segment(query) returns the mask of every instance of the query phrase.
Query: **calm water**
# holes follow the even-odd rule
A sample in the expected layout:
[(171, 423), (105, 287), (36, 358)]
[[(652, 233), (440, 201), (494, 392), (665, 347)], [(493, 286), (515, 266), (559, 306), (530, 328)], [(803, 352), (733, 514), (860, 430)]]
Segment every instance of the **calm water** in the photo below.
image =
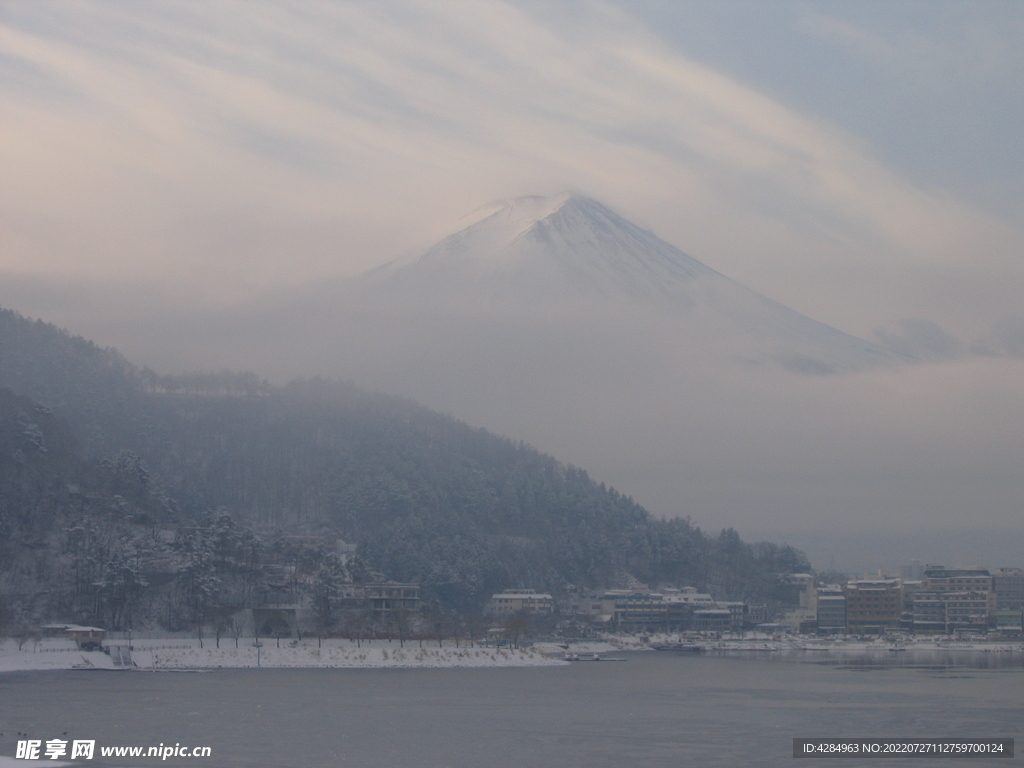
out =
[[(165, 761), (167, 765), (298, 767), (476, 768), (481, 766), (622, 768), (626, 766), (842, 766), (1011, 765), (1020, 760), (793, 760), (792, 737), (1019, 737), (1024, 713), (1024, 671), (1019, 657), (946, 655), (925, 659), (854, 659), (844, 663), (814, 658), (688, 656), (650, 652), (629, 654), (627, 663), (580, 663), (558, 668), (447, 670), (222, 670), (204, 674), (170, 673), (33, 672), (0, 675), (0, 754), (13, 758), (15, 733), (22, 731), (39, 738), (90, 738), (102, 745), (153, 745), (176, 742), (212, 747), (213, 758)], [(157, 765), (159, 759), (103, 760), (98, 757), (85, 765)]]

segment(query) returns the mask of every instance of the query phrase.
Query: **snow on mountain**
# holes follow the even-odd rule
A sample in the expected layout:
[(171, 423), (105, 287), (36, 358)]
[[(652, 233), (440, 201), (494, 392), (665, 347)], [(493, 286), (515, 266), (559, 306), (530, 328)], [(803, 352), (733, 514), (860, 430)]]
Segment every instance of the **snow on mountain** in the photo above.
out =
[(589, 198), (565, 193), (551, 197), (524, 197), (495, 203), (466, 218), (460, 229), (412, 259), (396, 261), (365, 275), (360, 283), (376, 304), (429, 314), (514, 317), (553, 318), (593, 319), (596, 323), (631, 322), (675, 336), (681, 349), (694, 343), (728, 352), (731, 357), (755, 364), (772, 362), (796, 372), (821, 374), (892, 365), (911, 359), (820, 323), (740, 285)]
[(491, 304), (509, 302), (536, 305), (539, 301), (592, 298), (635, 301), (671, 298), (675, 303), (686, 302), (686, 295), (677, 286), (699, 276), (712, 276), (715, 272), (588, 198), (566, 194), (549, 197), (525, 197), (498, 203), (478, 211), (478, 218), (412, 260), (392, 263), (374, 277), (390, 289), (413, 288), (421, 295), (424, 288), (452, 294), (445, 299), (488, 300)]

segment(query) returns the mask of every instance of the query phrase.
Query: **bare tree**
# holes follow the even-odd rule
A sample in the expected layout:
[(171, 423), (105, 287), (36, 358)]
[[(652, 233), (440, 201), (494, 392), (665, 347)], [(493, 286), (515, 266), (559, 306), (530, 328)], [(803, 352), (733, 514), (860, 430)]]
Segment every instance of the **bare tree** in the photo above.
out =
[(519, 610), (508, 617), (504, 626), (506, 636), (508, 639), (511, 647), (518, 648), (519, 644), (520, 638), (526, 634), (529, 628), (529, 622), (530, 618), (529, 613), (525, 610)]
[(240, 611), (236, 611), (229, 616), (228, 623), (228, 629), (235, 641), (235, 648), (239, 648), (239, 640), (242, 634), (250, 623), (244, 613)]
[(216, 646), (218, 649), (221, 636), (231, 628), (231, 618), (233, 611), (231, 607), (222, 605), (213, 609), (211, 613), (211, 618), (215, 634)]

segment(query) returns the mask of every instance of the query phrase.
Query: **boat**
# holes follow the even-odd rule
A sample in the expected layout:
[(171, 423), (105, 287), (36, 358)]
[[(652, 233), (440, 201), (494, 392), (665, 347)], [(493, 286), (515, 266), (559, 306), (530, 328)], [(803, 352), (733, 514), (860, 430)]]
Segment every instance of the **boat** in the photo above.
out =
[(583, 662), (587, 661), (600, 662), (621, 662), (628, 661), (628, 658), (608, 657), (602, 657), (596, 653), (589, 657), (581, 657), (575, 654), (569, 654), (565, 657), (567, 661), (578, 661)]
[(669, 651), (689, 653), (698, 653), (704, 650), (703, 646), (696, 644), (673, 643), (675, 644), (664, 644), (652, 646), (655, 651)]

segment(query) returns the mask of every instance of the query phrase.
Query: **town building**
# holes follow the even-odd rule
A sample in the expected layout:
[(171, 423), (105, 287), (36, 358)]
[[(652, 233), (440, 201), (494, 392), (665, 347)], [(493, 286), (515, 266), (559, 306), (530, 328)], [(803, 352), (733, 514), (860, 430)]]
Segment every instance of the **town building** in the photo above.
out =
[(993, 576), (993, 590), (996, 596), (996, 610), (1021, 610), (1024, 606), (1024, 569), (1018, 568), (999, 568)]
[(748, 623), (747, 612), (747, 607), (745, 603), (737, 601), (720, 601), (715, 603), (715, 607), (719, 609), (730, 611), (730, 625), (729, 629), (732, 631), (742, 631)]
[(733, 614), (729, 609), (725, 608), (706, 609), (705, 608), (694, 610), (693, 614), (692, 629), (703, 632), (720, 632), (733, 630)]
[(880, 634), (899, 628), (902, 609), (902, 589), (898, 579), (875, 578), (849, 582), (845, 587), (847, 632), (854, 634)]
[(1002, 634), (1014, 636), (1018, 636), (1024, 633), (1024, 611), (1017, 609), (997, 609), (994, 615), (995, 623), (995, 629)]
[(693, 611), (700, 609), (710, 609), (715, 607), (715, 602), (710, 594), (698, 592), (696, 588), (687, 586), (678, 589), (674, 588), (666, 588), (661, 591), (666, 605), (665, 624), (665, 629), (672, 631), (685, 630), (691, 628), (693, 620)]
[(817, 631), (824, 634), (837, 634), (845, 632), (846, 626), (846, 598), (841, 588), (837, 585), (818, 588), (816, 601), (817, 609)]
[(992, 592), (992, 577), (989, 570), (975, 567), (965, 568), (946, 568), (942, 566), (926, 565), (921, 588), (926, 591), (945, 592)]
[(380, 618), (402, 612), (408, 613), (417, 611), (419, 607), (419, 588), (418, 584), (388, 582), (364, 584), (362, 598), (371, 614)]
[(945, 622), (945, 632), (949, 633), (958, 630), (971, 630), (984, 631), (989, 617), (997, 608), (997, 594), (993, 591), (994, 579), (988, 570), (976, 567), (958, 568), (946, 568), (942, 566), (929, 565), (925, 567), (921, 590), (925, 592), (938, 593), (945, 596), (946, 609)]
[[(585, 595), (572, 594), (562, 605), (563, 612), (574, 618), (584, 618), (594, 623), (626, 631), (682, 631), (689, 630), (718, 631), (739, 631), (751, 625), (750, 609), (745, 603), (737, 601), (715, 601), (711, 595), (699, 592), (693, 587), (668, 587), (656, 592), (640, 587), (631, 589), (616, 589)], [(699, 611), (724, 611), (724, 614), (704, 614), (701, 622), (696, 622)], [(767, 617), (764, 606), (760, 606), (760, 612), (755, 614), (760, 621)], [(729, 614), (728, 622), (721, 621), (720, 617)], [(713, 624), (717, 629), (706, 630)]]
[(912, 607), (912, 629), (915, 634), (944, 634), (946, 630), (946, 610), (945, 593), (930, 591), (919, 590), (914, 595)]
[(491, 610), (494, 615), (500, 617), (505, 617), (522, 611), (534, 615), (547, 615), (552, 613), (554, 609), (554, 600), (550, 594), (540, 593), (526, 589), (511, 589), (492, 596)]
[(769, 607), (765, 604), (747, 604), (747, 626), (755, 626), (767, 623), (769, 619)]
[(987, 631), (989, 614), (994, 613), (993, 609), (992, 592), (963, 591), (945, 593), (946, 611), (946, 633), (950, 634), (960, 631), (967, 631), (983, 633)]
[(803, 606), (797, 606), (784, 611), (781, 618), (781, 623), (792, 628), (794, 631), (805, 632), (812, 632), (817, 631), (816, 626), (816, 617), (811, 609)]
[[(361, 614), (379, 621), (386, 621), (399, 614), (404, 614), (419, 611), (419, 585), (407, 583), (380, 582), (376, 583), (346, 583), (337, 585), (332, 603), (339, 616), (353, 616)], [(271, 592), (266, 594), (264, 601), (249, 610), (254, 630), (258, 636), (271, 637), (289, 637), (299, 633), (300, 626), (310, 621), (312, 616), (312, 605), (310, 595), (303, 593)], [(238, 613), (244, 616), (245, 610)]]
[(663, 594), (648, 592), (631, 592), (616, 595), (614, 603), (614, 623), (617, 628), (625, 630), (639, 630), (659, 628), (665, 626), (668, 607)]

